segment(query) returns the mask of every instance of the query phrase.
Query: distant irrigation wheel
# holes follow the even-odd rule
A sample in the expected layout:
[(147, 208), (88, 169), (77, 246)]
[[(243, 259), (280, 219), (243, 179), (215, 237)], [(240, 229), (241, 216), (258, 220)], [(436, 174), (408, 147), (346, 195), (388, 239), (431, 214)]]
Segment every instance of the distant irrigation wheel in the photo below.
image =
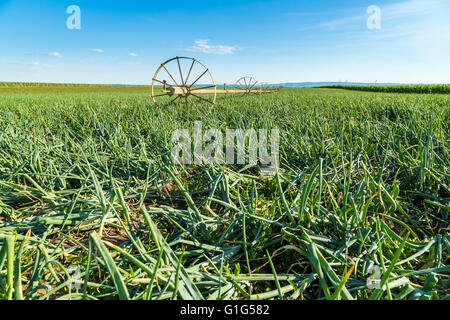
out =
[(237, 80), (235, 85), (241, 89), (245, 92), (241, 95), (244, 95), (252, 93), (259, 93), (258, 82), (257, 80), (252, 77), (248, 76), (246, 76)]
[[(173, 103), (183, 101), (186, 105), (190, 104), (194, 105), (194, 100), (205, 102), (214, 106), (216, 99), (216, 87), (214, 79), (211, 73), (207, 67), (199, 61), (194, 58), (182, 57), (175, 57), (163, 63), (157, 70), (152, 80), (152, 98), (155, 104), (160, 104), (165, 107)], [(209, 90), (207, 95), (200, 96), (196, 91), (203, 90)]]
[(271, 88), (269, 84), (270, 83), (265, 82), (261, 82), (259, 83), (258, 83), (257, 87), (259, 88), (259, 92), (262, 93), (268, 92)]

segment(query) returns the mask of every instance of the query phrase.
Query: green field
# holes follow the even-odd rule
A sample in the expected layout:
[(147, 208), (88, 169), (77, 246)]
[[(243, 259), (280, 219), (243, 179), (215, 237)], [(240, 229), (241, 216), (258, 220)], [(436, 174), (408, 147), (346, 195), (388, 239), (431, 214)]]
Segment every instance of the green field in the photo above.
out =
[[(450, 212), (450, 95), (377, 93), (315, 88), (285, 89), (275, 94), (219, 97), (215, 106), (199, 103), (194, 107), (174, 104), (164, 108), (153, 105), (148, 87), (91, 86), (35, 86), (25, 89), (16, 85), (0, 87), (0, 299), (374, 299), (420, 299), (424, 300), (449, 299)], [(194, 165), (184, 167), (170, 163), (171, 133), (178, 128), (193, 128), (194, 121), (201, 121), (206, 128), (280, 129), (280, 170), (275, 176), (263, 176), (258, 166), (232, 165), (222, 166)], [(367, 283), (372, 265), (380, 268), (379, 287), (368, 288)]]
[(128, 92), (147, 91), (151, 90), (151, 87), (145, 86), (137, 86), (125, 85), (121, 86), (117, 85), (73, 84), (62, 84), (40, 83), (14, 83), (0, 82), (0, 94), (22, 93), (76, 93), (99, 92)]
[(339, 85), (325, 86), (322, 88), (342, 89), (349, 90), (362, 91), (375, 92), (398, 93), (409, 93), (432, 94), (450, 94), (450, 84), (442, 84), (440, 85)]

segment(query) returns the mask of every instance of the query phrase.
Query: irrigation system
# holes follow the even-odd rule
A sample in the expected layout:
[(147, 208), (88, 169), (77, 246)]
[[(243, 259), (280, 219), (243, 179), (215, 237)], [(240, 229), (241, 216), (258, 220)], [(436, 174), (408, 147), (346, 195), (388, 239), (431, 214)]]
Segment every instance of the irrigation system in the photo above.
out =
[[(281, 88), (279, 87), (272, 87), (265, 83), (260, 83), (252, 77), (246, 76), (238, 79), (234, 85), (227, 87), (225, 83), (220, 89), (216, 86), (214, 78), (210, 70), (202, 63), (195, 58), (185, 57), (174, 57), (161, 64), (155, 73), (152, 80), (152, 99), (156, 105), (160, 101), (168, 101), (164, 98), (169, 97), (170, 101), (165, 105), (168, 105), (178, 100), (182, 101), (184, 98), (185, 104), (195, 104), (195, 101), (202, 101), (215, 106), (217, 94), (227, 95), (232, 94), (238, 95), (263, 94), (278, 92)], [(199, 83), (208, 83), (203, 85)]]

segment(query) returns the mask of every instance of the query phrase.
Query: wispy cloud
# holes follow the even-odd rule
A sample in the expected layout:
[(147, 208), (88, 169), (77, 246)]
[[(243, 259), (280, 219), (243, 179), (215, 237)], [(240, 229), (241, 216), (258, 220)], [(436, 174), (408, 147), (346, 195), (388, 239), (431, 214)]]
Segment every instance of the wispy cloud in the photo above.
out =
[(93, 49), (91, 50), (97, 53), (103, 53), (104, 51), (105, 50), (101, 49), (95, 48), (97, 49)]
[(383, 18), (389, 20), (394, 19), (398, 19), (411, 17), (426, 16), (441, 12), (447, 12), (447, 16), (449, 14), (450, 4), (448, 0), (409, 0), (407, 1), (399, 2), (388, 5), (384, 7)]
[(51, 69), (51, 65), (43, 63), (36, 61), (32, 62), (9, 62), (7, 63), (14, 66), (19, 66), (20, 69), (25, 68), (26, 68), (26, 70), (33, 72), (46, 72), (50, 67)]
[(58, 52), (51, 52), (47, 53), (48, 56), (60, 58), (63, 56)]
[(133, 57), (137, 57), (137, 54), (133, 52), (132, 52), (128, 54), (130, 55), (129, 56)]
[(242, 50), (242, 49), (236, 46), (218, 45), (211, 45), (209, 44), (210, 40), (196, 40), (194, 46), (191, 46), (184, 49), (185, 51), (196, 52), (200, 52), (208, 54), (217, 54), (221, 55), (228, 54), (233, 54), (234, 52)]
[(366, 15), (360, 15), (356, 16), (353, 16), (345, 17), (328, 21), (322, 22), (312, 27), (314, 29), (323, 29), (332, 30), (356, 23), (360, 22), (364, 22), (367, 17)]
[[(407, 0), (403, 1), (381, 6), (381, 13), (382, 23), (403, 20), (408, 20), (413, 22), (420, 20), (432, 18), (435, 14), (439, 15), (443, 13), (450, 14), (450, 1), (446, 0)], [(342, 29), (345, 27), (351, 27), (358, 23), (365, 26), (365, 22), (369, 16), (364, 12), (359, 15), (354, 15), (326, 21), (324, 21), (313, 26), (312, 29), (322, 29), (331, 30)]]
[(8, 64), (13, 65), (25, 66), (32, 67), (36, 67), (41, 66), (39, 67), (44, 67), (48, 68), (52, 66), (51, 65), (35, 61), (33, 62), (7, 62)]

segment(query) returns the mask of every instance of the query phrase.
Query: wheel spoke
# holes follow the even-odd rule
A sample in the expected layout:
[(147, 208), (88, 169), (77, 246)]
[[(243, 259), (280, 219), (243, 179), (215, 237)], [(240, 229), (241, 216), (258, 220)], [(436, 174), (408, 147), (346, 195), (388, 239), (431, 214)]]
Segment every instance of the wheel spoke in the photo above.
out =
[(256, 81), (255, 82), (252, 86), (250, 86), (248, 90), (249, 90), (249, 94), (250, 93), (252, 89), (257, 83), (258, 82), (254, 79), (252, 79)]
[(163, 106), (166, 107), (174, 102), (182, 96), (180, 95), (178, 95), (168, 103)]
[(197, 98), (213, 105), (215, 104), (213, 102), (203, 98), (197, 95), (193, 94), (190, 94)]
[(174, 87), (174, 86), (166, 82), (158, 80), (159, 79), (153, 79), (153, 81), (155, 81), (164, 85), (171, 86), (169, 87)]
[(177, 62), (179, 70), (182, 83), (183, 86), (185, 86), (185, 82), (184, 81), (182, 72), (180, 64), (179, 57), (177, 57)]
[(162, 65), (163, 67), (174, 82), (175, 83), (178, 88), (179, 86), (178, 84), (171, 74), (167, 69), (165, 66), (166, 65)]
[(195, 104), (189, 97), (188, 95), (186, 98), (186, 100), (190, 105), (195, 106)]
[(192, 71), (194, 65), (196, 61), (197, 60), (193, 59), (192, 63), (187, 76), (185, 82), (186, 86), (188, 84), (188, 80)]
[(206, 69), (191, 85), (188, 87), (190, 88), (199, 80), (210, 70)]

